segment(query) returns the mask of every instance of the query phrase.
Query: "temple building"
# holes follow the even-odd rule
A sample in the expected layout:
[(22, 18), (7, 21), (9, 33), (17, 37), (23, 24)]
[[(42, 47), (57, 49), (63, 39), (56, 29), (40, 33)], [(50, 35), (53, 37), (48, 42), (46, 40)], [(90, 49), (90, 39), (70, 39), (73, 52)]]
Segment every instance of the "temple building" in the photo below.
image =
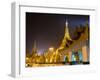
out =
[[(85, 26), (81, 27), (81, 26), (77, 28), (75, 32), (76, 32), (77, 35), (76, 38), (72, 39), (70, 36), (70, 34), (68, 28), (68, 24), (66, 21), (65, 32), (64, 37), (60, 46), (55, 52), (53, 55), (58, 56), (58, 55), (61, 56), (60, 60), (61, 62), (72, 63), (72, 64), (77, 63), (89, 64), (89, 27), (87, 23)], [(57, 60), (56, 57), (53, 59)], [(52, 57), (51, 60), (52, 62)]]

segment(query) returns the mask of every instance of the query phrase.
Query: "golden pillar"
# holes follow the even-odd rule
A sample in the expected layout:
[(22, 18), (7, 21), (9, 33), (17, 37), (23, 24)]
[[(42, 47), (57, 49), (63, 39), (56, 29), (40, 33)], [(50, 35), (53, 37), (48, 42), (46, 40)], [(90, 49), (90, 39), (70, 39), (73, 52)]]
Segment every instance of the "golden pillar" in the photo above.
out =
[(72, 60), (72, 51), (69, 51), (68, 54), (68, 59), (70, 63)]
[(88, 46), (83, 46), (82, 49), (83, 61), (84, 62), (88, 62), (88, 51), (86, 50), (88, 50), (87, 47)]

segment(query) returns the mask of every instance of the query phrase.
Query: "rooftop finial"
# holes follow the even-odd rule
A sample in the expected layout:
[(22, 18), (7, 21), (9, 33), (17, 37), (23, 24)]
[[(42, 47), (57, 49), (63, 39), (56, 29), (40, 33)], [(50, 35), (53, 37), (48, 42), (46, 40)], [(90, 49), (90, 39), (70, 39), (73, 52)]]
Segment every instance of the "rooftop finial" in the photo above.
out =
[(66, 26), (68, 26), (68, 21), (66, 19)]

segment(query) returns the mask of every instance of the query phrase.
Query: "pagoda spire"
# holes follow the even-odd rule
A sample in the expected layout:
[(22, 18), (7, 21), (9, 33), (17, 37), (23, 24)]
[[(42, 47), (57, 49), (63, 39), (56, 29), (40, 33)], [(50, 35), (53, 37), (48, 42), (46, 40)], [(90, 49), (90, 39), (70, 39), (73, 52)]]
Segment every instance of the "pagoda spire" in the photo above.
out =
[(65, 32), (65, 36), (63, 37), (69, 39), (67, 40), (72, 40), (70, 36), (68, 26), (68, 22), (66, 20)]
[(51, 63), (53, 60), (56, 60), (59, 52), (59, 50), (63, 49), (70, 45), (69, 42), (72, 42), (72, 40), (70, 36), (68, 26), (68, 22), (66, 21), (65, 31), (64, 36), (64, 37), (61, 44), (59, 48), (57, 49), (56, 50), (53, 54), (50, 60)]
[(68, 43), (69, 46), (69, 42), (67, 41), (72, 41), (72, 39), (71, 39), (68, 27), (68, 22), (66, 20), (66, 23), (65, 30), (64, 37), (60, 46), (59, 49), (62, 49), (66, 47)]
[(34, 40), (33, 48), (36, 49), (37, 45), (36, 47), (36, 40)]
[(32, 51), (32, 53), (37, 53), (37, 51), (36, 40), (34, 40)]

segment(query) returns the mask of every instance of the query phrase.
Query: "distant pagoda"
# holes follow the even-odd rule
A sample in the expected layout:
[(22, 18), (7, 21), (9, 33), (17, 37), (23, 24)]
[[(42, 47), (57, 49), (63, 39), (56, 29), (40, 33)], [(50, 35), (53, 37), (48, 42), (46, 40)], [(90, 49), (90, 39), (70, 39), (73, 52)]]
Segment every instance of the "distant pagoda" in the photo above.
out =
[(32, 50), (32, 55), (36, 55), (37, 54), (37, 50), (36, 41), (35, 39), (34, 42)]

